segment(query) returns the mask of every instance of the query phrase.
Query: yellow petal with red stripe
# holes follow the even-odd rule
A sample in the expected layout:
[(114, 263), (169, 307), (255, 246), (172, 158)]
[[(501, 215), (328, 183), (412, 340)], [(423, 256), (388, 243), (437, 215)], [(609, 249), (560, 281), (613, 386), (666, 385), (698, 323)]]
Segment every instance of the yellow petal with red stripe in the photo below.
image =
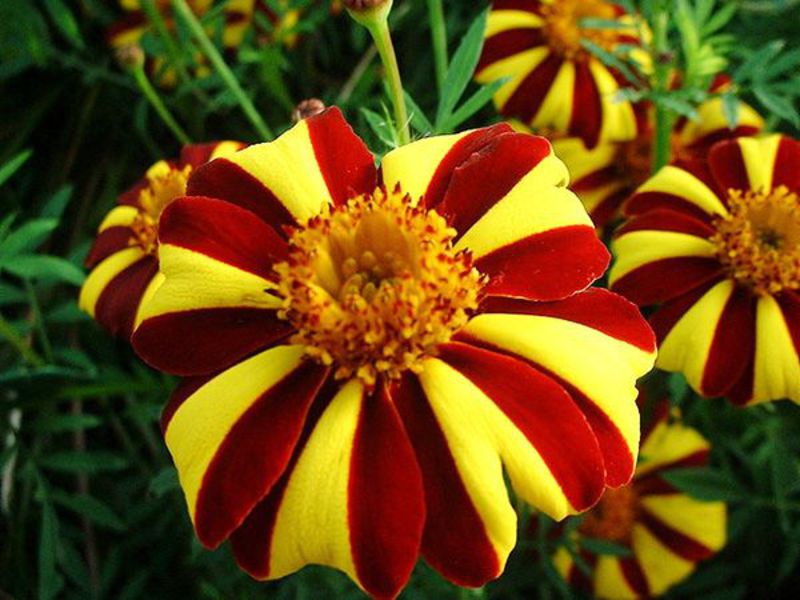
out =
[[(592, 222), (576, 195), (564, 187), (568, 181), (569, 175), (563, 162), (551, 154), (538, 164), (516, 184), (508, 194), (489, 209), (459, 240), (456, 246), (456, 250), (469, 249), (476, 259), (486, 255), (498, 249), (533, 235), (561, 227), (576, 225), (592, 226)], [(523, 219), (519, 218), (522, 213), (528, 216)]]
[(612, 249), (617, 259), (609, 273), (609, 281), (611, 286), (626, 275), (643, 266), (660, 260), (687, 257), (716, 257), (716, 246), (708, 240), (689, 234), (665, 231), (645, 230), (623, 234), (612, 242)]
[(577, 182), (588, 175), (614, 165), (619, 149), (619, 145), (615, 143), (608, 143), (600, 144), (589, 150), (581, 138), (573, 137), (553, 140), (553, 148), (556, 155), (566, 164), (573, 182)]
[[(594, 78), (601, 101), (603, 114), (600, 140), (630, 140), (637, 136), (637, 126), (634, 112), (631, 102), (619, 101), (616, 97), (620, 87), (615, 78), (601, 61), (593, 57), (589, 62), (589, 68)], [(580, 110), (580, 107), (575, 107), (575, 110)]]
[(647, 437), (640, 450), (640, 462), (636, 472), (636, 478), (665, 466), (689, 457), (699, 452), (710, 449), (710, 443), (695, 430), (678, 423), (669, 423), (662, 419)]
[(668, 526), (712, 551), (718, 551), (726, 544), (727, 513), (726, 506), (723, 502), (703, 502), (682, 494), (670, 494), (668, 495), (650, 495), (640, 499), (641, 504), (649, 513)]
[(717, 326), (727, 302), (734, 290), (733, 282), (726, 280), (716, 285), (703, 296), (673, 327), (661, 344), (656, 366), (667, 371), (682, 372), (695, 390), (701, 390), (706, 364)]
[(594, 589), (595, 595), (599, 598), (612, 598), (616, 600), (633, 600), (638, 598), (638, 594), (631, 587), (625, 578), (618, 558), (611, 556), (599, 556), (594, 571)]
[(517, 10), (494, 10), (489, 13), (484, 37), (487, 38), (505, 31), (515, 29), (532, 29), (541, 27), (543, 23), (541, 17), (529, 11)]
[(501, 79), (508, 78), (508, 81), (499, 88), (494, 97), (495, 105), (499, 108), (503, 107), (522, 83), (551, 53), (550, 49), (546, 47), (536, 47), (492, 63), (476, 74), (476, 79), (479, 83), (488, 84)]
[(687, 171), (676, 166), (668, 165), (660, 170), (637, 190), (637, 193), (654, 192), (679, 197), (695, 205), (700, 209), (711, 215), (727, 215), (727, 210), (717, 195), (702, 181)]
[(96, 305), (103, 291), (110, 282), (125, 269), (145, 257), (146, 255), (139, 247), (135, 246), (122, 250), (111, 255), (98, 264), (91, 272), (84, 283), (79, 296), (79, 307), (94, 318)]
[(351, 453), (364, 396), (363, 384), (352, 380), (344, 386), (333, 399), (321, 417), (293, 469), (277, 515), (272, 538), (269, 578), (278, 578), (296, 571), (308, 564), (320, 564), (340, 569), (359, 582), (353, 558), (348, 521), (348, 485), (350, 481)]
[(800, 403), (800, 359), (782, 311), (777, 301), (768, 295), (759, 299), (757, 310), (755, 368), (754, 402), (788, 398)]
[(146, 288), (143, 294), (139, 304), (134, 322), (133, 329), (135, 331), (141, 323), (144, 318), (145, 308), (152, 299), (157, 291), (165, 280), (164, 274), (160, 272), (155, 275)]
[(647, 582), (650, 593), (654, 596), (660, 595), (670, 587), (688, 576), (695, 568), (695, 563), (678, 556), (663, 544), (643, 526), (636, 524), (632, 532), (632, 543), (633, 551), (640, 565)]
[(761, 138), (740, 138), (736, 141), (739, 146), (752, 190), (771, 190), (777, 154), (781, 139), (781, 135), (773, 135)]
[[(724, 100), (718, 97), (706, 101), (697, 107), (698, 118), (687, 121), (685, 126), (678, 132), (679, 146), (686, 147), (708, 135), (718, 132), (726, 132), (730, 130), (727, 116), (724, 107)], [(738, 120), (737, 127), (746, 127), (761, 131), (765, 125), (763, 118), (751, 107), (745, 103), (738, 102)]]
[(98, 229), (98, 234), (112, 227), (119, 226), (126, 227), (131, 225), (139, 213), (139, 211), (135, 206), (121, 205), (113, 208), (106, 216), (101, 223)]
[(574, 91), (576, 77), (575, 64), (566, 60), (560, 67), (557, 74), (531, 123), (534, 128), (550, 129), (558, 132), (567, 131), (569, 127), (572, 113), (574, 109)]
[(298, 367), (303, 361), (304, 351), (301, 346), (281, 346), (266, 351), (238, 364), (214, 378), (196, 391), (179, 407), (170, 421), (165, 434), (166, 443), (175, 463), (191, 517), (195, 521), (198, 496), (211, 463), (228, 434), (242, 416), (265, 391), (269, 389)]

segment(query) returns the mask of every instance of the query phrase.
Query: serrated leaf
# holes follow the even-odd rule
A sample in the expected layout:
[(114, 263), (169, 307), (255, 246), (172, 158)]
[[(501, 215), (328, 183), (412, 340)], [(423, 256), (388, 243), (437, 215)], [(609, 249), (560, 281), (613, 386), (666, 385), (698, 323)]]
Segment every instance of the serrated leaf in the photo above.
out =
[(71, 451), (64, 451), (50, 454), (39, 458), (37, 462), (42, 467), (54, 471), (76, 473), (74, 472), (93, 473), (124, 470), (128, 465), (127, 461), (118, 455), (104, 451), (87, 452)]
[(0, 187), (18, 170), (25, 164), (32, 154), (32, 150), (26, 150), (21, 152), (0, 167)]
[(6, 271), (24, 279), (51, 280), (64, 282), (79, 286), (84, 283), (85, 275), (83, 271), (72, 263), (60, 257), (44, 255), (27, 255), (15, 257), (11, 260), (3, 260), (0, 264), (0, 269)]
[(703, 501), (731, 501), (742, 500), (747, 493), (742, 490), (737, 482), (728, 476), (718, 471), (703, 467), (704, 468), (686, 468), (669, 470), (663, 473), (663, 478), (672, 485), (696, 499)]
[(700, 21), (701, 25), (701, 34), (704, 39), (726, 26), (732, 19), (735, 15), (738, 8), (737, 4), (733, 2), (722, 4), (722, 7), (718, 10), (706, 21)]
[(119, 516), (109, 507), (98, 499), (85, 494), (77, 494), (73, 495), (67, 494), (59, 490), (52, 490), (51, 497), (54, 502), (86, 518), (95, 524), (116, 531), (125, 531), (125, 524)]
[(767, 44), (759, 50), (751, 55), (734, 74), (734, 81), (740, 84), (751, 79), (758, 79), (762, 77), (766, 71), (766, 67), (781, 51), (785, 45), (784, 40), (776, 40)]
[(760, 87), (754, 87), (753, 92), (757, 99), (769, 110), (782, 119), (787, 120), (795, 126), (800, 126), (800, 115), (790, 99), (779, 95), (770, 90)]
[(624, 61), (612, 53), (606, 50), (597, 44), (587, 39), (581, 39), (581, 45), (608, 67), (615, 69), (621, 73), (629, 82), (634, 83), (639, 79), (629, 65)]
[(27, 222), (8, 235), (0, 245), (0, 260), (13, 257), (19, 254), (32, 252), (44, 242), (58, 225), (57, 219), (36, 219)]
[(436, 118), (437, 131), (448, 120), (474, 74), (483, 48), (485, 30), (488, 13), (488, 9), (482, 12), (473, 22), (455, 53), (447, 73), (443, 87), (443, 93), (439, 100)]

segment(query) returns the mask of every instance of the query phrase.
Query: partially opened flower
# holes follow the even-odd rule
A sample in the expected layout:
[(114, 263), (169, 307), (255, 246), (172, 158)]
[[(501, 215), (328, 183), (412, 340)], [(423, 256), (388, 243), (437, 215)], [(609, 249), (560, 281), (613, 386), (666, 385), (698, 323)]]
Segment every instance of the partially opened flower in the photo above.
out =
[(684, 373), (694, 389), (707, 397), (726, 396), (738, 405), (784, 398), (800, 401), (800, 186), (800, 142), (776, 135), (762, 138), (742, 138), (713, 145), (705, 160), (688, 161), (665, 167), (645, 183), (626, 204), (628, 220), (618, 233), (613, 247), (618, 258), (610, 275), (612, 288), (642, 306), (659, 306), (650, 319), (660, 343), (657, 365), (664, 370)]
[[(536, 129), (544, 129), (581, 138), (591, 149), (604, 140), (632, 140), (636, 133), (636, 122), (632, 104), (617, 97), (617, 92), (628, 85), (620, 73), (607, 67), (582, 44), (586, 39), (610, 53), (623, 44), (635, 48), (640, 45), (639, 33), (631, 15), (627, 15), (619, 5), (602, 0), (496, 0), (489, 15), (484, 49), (476, 72), (478, 81), (488, 83), (504, 78), (509, 79), (495, 94), (495, 104), (504, 116), (517, 119)], [(644, 52), (634, 50), (637, 60), (644, 64), (646, 60)], [(607, 21), (616, 21), (616, 26), (609, 27)]]
[[(120, 0), (119, 3), (126, 13), (122, 18), (111, 26), (107, 33), (108, 43), (117, 50), (133, 44), (138, 44), (145, 33), (150, 30), (151, 24), (140, 0)], [(232, 50), (238, 48), (252, 22), (255, 0), (228, 0), (225, 4), (222, 31), (222, 42), (225, 49)], [(155, 0), (155, 6), (168, 28), (174, 28), (175, 24), (170, 0)], [(187, 4), (196, 15), (202, 16), (212, 8), (213, 0), (187, 0)], [(174, 77), (173, 73), (162, 74), (162, 83), (169, 84)], [(151, 66), (156, 72), (161, 66), (161, 60)]]
[[(566, 163), (572, 177), (571, 188), (580, 198), (598, 228), (606, 226), (619, 215), (623, 202), (642, 184), (651, 176), (654, 148), (654, 112), (651, 106), (638, 108), (638, 132), (635, 139), (623, 142), (606, 142), (590, 149), (582, 139), (573, 137), (553, 140), (553, 145), (557, 156)], [(716, 97), (703, 102), (697, 109), (697, 120), (682, 118), (676, 123), (671, 140), (671, 160), (686, 159), (704, 155), (713, 144), (727, 138), (755, 135), (763, 129), (764, 121), (753, 108), (742, 102), (738, 103), (738, 125), (731, 129), (726, 117), (722, 98)], [(719, 78), (710, 91), (717, 92), (723, 88), (725, 79)]]
[(592, 506), (606, 485), (623, 485), (633, 475), (639, 431), (634, 382), (654, 361), (654, 337), (634, 306), (608, 291), (585, 288), (604, 272), (609, 258), (578, 199), (566, 189), (568, 174), (545, 139), (515, 133), (505, 125), (411, 143), (385, 156), (379, 178), (372, 155), (335, 108), (302, 121), (276, 141), (251, 147), (193, 172), (186, 197), (171, 204), (161, 217), (161, 258), (165, 281), (148, 304), (133, 343), (142, 357), (157, 368), (188, 377), (167, 406), (162, 423), (200, 542), (214, 548), (230, 536), (239, 565), (258, 579), (278, 578), (314, 562), (342, 569), (372, 596), (394, 598), (405, 584), (420, 552), (446, 577), (461, 585), (478, 586), (499, 575), (516, 538), (516, 520), (503, 479), (506, 473), (519, 496), (558, 520)]
[[(643, 434), (640, 462), (631, 485), (607, 491), (598, 504), (583, 519), (576, 532), (574, 543), (582, 562), (591, 568), (590, 575), (582, 571), (565, 548), (561, 547), (554, 557), (555, 566), (570, 585), (598, 597), (618, 600), (656, 597), (689, 576), (700, 562), (712, 556), (724, 546), (726, 539), (726, 505), (721, 502), (705, 502), (694, 499), (672, 486), (663, 476), (672, 469), (702, 466), (706, 464), (710, 447), (707, 441), (695, 430), (677, 422), (669, 423), (665, 410), (662, 417)], [(599, 555), (594, 553), (581, 541), (587, 538), (614, 543), (629, 550), (629, 556)]]
[(119, 197), (118, 206), (111, 210), (100, 225), (97, 238), (86, 260), (86, 266), (92, 270), (81, 291), (79, 305), (114, 335), (129, 337), (139, 320), (143, 300), (150, 296), (160, 282), (158, 275), (158, 219), (164, 208), (176, 198), (185, 195), (187, 180), (193, 169), (214, 158), (230, 155), (244, 146), (236, 141), (185, 146), (178, 161), (159, 161), (148, 170), (144, 178)]

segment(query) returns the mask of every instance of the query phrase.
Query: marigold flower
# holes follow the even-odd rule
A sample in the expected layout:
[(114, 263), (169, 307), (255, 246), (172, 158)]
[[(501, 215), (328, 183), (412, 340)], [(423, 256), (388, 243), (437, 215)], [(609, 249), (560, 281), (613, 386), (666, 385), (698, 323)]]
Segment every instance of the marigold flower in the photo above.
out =
[[(148, 29), (150, 25), (147, 15), (142, 8), (140, 0), (119, 0), (120, 5), (126, 13), (122, 18), (111, 26), (107, 34), (108, 41), (113, 48), (118, 48), (137, 43)], [(240, 45), (252, 20), (255, 0), (226, 0), (224, 11), (225, 21), (222, 34), (222, 41), (225, 48), (234, 49)], [(155, 4), (157, 9), (170, 27), (174, 26), (170, 0), (156, 0)], [(188, 0), (188, 4), (195, 14), (202, 17), (211, 7), (214, 0)]]
[[(634, 139), (636, 132), (636, 122), (632, 104), (615, 97), (618, 90), (627, 84), (621, 74), (607, 67), (582, 45), (582, 40), (588, 40), (608, 51), (612, 51), (621, 44), (640, 46), (639, 34), (632, 17), (616, 4), (602, 0), (496, 0), (489, 15), (484, 49), (476, 73), (478, 82), (489, 83), (504, 78), (510, 78), (495, 94), (495, 104), (504, 116), (518, 119), (536, 129), (545, 129), (581, 138), (590, 149), (602, 141)], [(618, 22), (619, 27), (596, 28), (582, 21), (591, 18)], [(644, 66), (647, 61), (647, 55), (642, 50), (635, 58)]]
[[(624, 142), (605, 142), (591, 149), (579, 138), (554, 139), (553, 144), (557, 156), (566, 163), (572, 177), (572, 188), (580, 198), (598, 228), (604, 227), (618, 216), (623, 203), (634, 191), (650, 177), (653, 162), (654, 140), (654, 112), (651, 106), (637, 108), (638, 133), (635, 139)], [(703, 102), (697, 109), (698, 117), (695, 121), (683, 118), (677, 122), (673, 131), (671, 149), (671, 160), (677, 160), (703, 156), (714, 143), (729, 138), (755, 135), (763, 129), (764, 121), (756, 111), (743, 102), (739, 103), (739, 121), (737, 127), (731, 129), (726, 118), (722, 98), (716, 97)], [(720, 92), (728, 82), (727, 78), (718, 78), (710, 91)]]
[(97, 238), (86, 260), (86, 266), (92, 270), (80, 293), (79, 306), (112, 333), (128, 338), (140, 319), (142, 302), (150, 296), (161, 281), (158, 271), (158, 218), (168, 204), (185, 193), (187, 180), (193, 169), (214, 158), (230, 155), (244, 146), (238, 142), (217, 142), (185, 146), (178, 161), (159, 161), (148, 170), (144, 178), (119, 197), (118, 206), (111, 210), (100, 225)]
[[(663, 478), (664, 473), (676, 468), (697, 467), (707, 464), (710, 445), (697, 431), (678, 422), (669, 423), (665, 412), (643, 435), (640, 462), (632, 483), (615, 490), (608, 490), (596, 507), (589, 512), (578, 527), (575, 540), (578, 552), (584, 563), (593, 568), (590, 576), (579, 569), (566, 548), (560, 548), (554, 557), (555, 566), (571, 586), (600, 598), (629, 599), (656, 597), (691, 574), (699, 562), (712, 556), (723, 547), (726, 541), (727, 510), (725, 503), (698, 501), (680, 492)], [(580, 543), (584, 537), (612, 542), (628, 548), (632, 554), (625, 557), (594, 554)]]
[(634, 382), (654, 361), (654, 336), (633, 305), (606, 290), (585, 288), (605, 271), (609, 258), (579, 200), (566, 189), (568, 173), (545, 139), (513, 132), (507, 125), (418, 141), (387, 154), (378, 175), (373, 156), (335, 108), (299, 122), (276, 141), (255, 146), (198, 168), (189, 179), (188, 195), (166, 208), (160, 223), (160, 255), (165, 281), (149, 302), (132, 342), (141, 356), (156, 368), (188, 377), (166, 407), (162, 424), (200, 542), (214, 548), (230, 536), (238, 564), (257, 579), (276, 579), (313, 562), (342, 569), (373, 597), (392, 598), (401, 591), (420, 553), (446, 577), (461, 585), (478, 586), (499, 575), (515, 542), (516, 520), (504, 482), (505, 471), (520, 497), (557, 519), (590, 508), (607, 484), (620, 486), (632, 477), (639, 434)]
[(785, 398), (800, 401), (800, 158), (800, 142), (776, 135), (762, 138), (742, 138), (715, 144), (704, 160), (684, 161), (665, 167), (645, 183), (625, 205), (629, 219), (618, 233), (613, 247), (618, 259), (610, 274), (612, 288), (642, 306), (660, 306), (650, 319), (661, 345), (657, 365), (664, 370), (684, 373), (694, 389), (707, 397), (726, 396), (739, 405)]

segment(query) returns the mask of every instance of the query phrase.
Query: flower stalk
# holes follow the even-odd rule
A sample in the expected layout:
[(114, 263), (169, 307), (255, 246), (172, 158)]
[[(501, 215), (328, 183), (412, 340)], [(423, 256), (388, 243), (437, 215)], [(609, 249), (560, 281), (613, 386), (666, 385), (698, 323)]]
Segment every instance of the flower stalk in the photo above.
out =
[(203, 52), (238, 102), (242, 110), (263, 141), (268, 141), (274, 139), (274, 134), (265, 122), (241, 86), (239, 82), (213, 43), (209, 38), (200, 22), (187, 4), (185, 0), (172, 0), (172, 6), (192, 32)]
[(655, 11), (653, 27), (654, 73), (654, 87), (659, 96), (659, 100), (655, 102), (655, 145), (653, 159), (653, 173), (657, 172), (670, 161), (671, 149), (671, 136), (674, 123), (674, 116), (661, 99), (669, 93), (669, 82), (671, 67), (671, 55), (668, 38), (669, 18), (669, 8), (667, 2), (661, 1)]
[(143, 64), (130, 65), (130, 70), (141, 91), (164, 123), (170, 130), (179, 142), (184, 145), (191, 142), (189, 137), (175, 119), (170, 112), (149, 80), (145, 72)]
[(357, 1), (351, 0), (345, 3), (350, 16), (368, 30), (373, 39), (385, 69), (393, 104), (397, 137), (401, 146), (411, 142), (410, 125), (401, 76), (388, 22), (388, 16), (392, 6), (392, 0), (381, 1), (363, 0)]

